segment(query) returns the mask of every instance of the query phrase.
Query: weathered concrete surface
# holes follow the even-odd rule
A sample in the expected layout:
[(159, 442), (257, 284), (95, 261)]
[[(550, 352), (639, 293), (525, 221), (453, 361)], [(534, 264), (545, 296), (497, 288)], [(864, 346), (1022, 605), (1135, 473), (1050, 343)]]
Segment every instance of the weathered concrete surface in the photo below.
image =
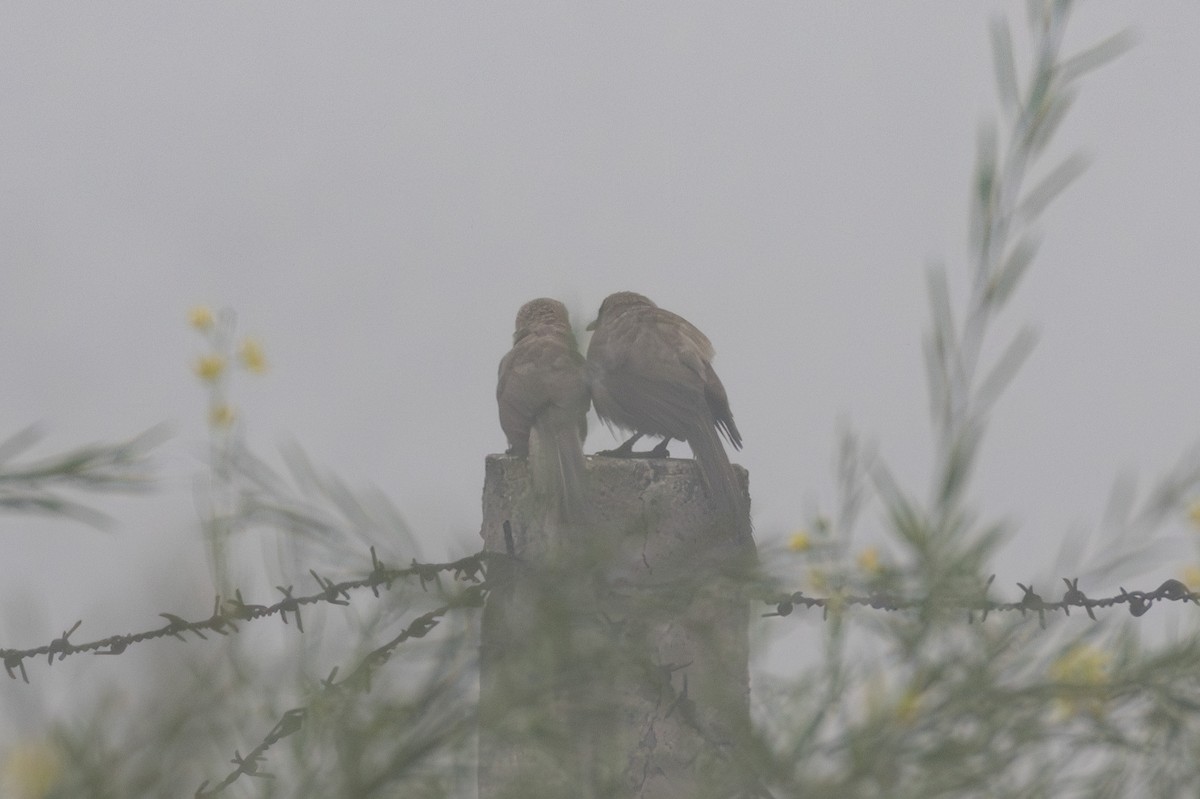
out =
[[(480, 799), (507, 797), (636, 797), (648, 799), (738, 795), (746, 780), (738, 766), (738, 743), (748, 726), (748, 607), (741, 581), (755, 560), (753, 540), (714, 525), (715, 510), (704, 492), (698, 466), (688, 459), (630, 460), (596, 457), (588, 458), (590, 523), (562, 529), (532, 497), (524, 459), (489, 455), (486, 467), (481, 534), (487, 550), (506, 556), (489, 559), (489, 584), (493, 586), (483, 621), (481, 661)], [(745, 491), (747, 472), (736, 466)]]

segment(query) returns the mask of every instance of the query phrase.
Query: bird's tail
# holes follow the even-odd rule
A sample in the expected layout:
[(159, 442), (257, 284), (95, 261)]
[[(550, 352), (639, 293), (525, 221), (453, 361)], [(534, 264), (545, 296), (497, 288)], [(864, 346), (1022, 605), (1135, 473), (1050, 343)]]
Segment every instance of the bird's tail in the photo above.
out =
[(571, 524), (582, 524), (589, 518), (586, 485), (586, 464), (583, 452), (579, 413), (555, 407), (546, 410), (539, 415), (531, 429), (529, 463), (534, 493), (544, 499), (556, 520)]
[(751, 533), (748, 503), (736, 474), (714, 426), (702, 423), (693, 431), (689, 431), (688, 441), (700, 469), (709, 496), (716, 507), (719, 522), (730, 530), (738, 540), (748, 539)]

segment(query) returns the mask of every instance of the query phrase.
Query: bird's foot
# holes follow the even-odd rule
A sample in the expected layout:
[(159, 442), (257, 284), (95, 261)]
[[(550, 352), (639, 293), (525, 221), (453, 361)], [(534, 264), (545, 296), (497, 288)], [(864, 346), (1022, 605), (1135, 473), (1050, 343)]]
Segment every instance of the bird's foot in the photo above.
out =
[(633, 445), (641, 438), (640, 434), (632, 437), (616, 448), (596, 453), (598, 456), (631, 459), (656, 459), (669, 457), (667, 446), (670, 439), (665, 439), (651, 450), (643, 451), (633, 451)]

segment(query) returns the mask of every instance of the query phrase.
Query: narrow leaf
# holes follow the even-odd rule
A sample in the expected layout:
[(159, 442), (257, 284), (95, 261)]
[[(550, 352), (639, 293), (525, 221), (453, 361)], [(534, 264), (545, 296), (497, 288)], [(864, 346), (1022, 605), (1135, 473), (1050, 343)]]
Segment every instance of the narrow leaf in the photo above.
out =
[(927, 284), (931, 309), (932, 327), (926, 348), (926, 360), (928, 387), (930, 393), (931, 411), (936, 427), (944, 427), (953, 377), (958, 367), (957, 339), (954, 319), (945, 270), (941, 268), (931, 268), (927, 273)]
[(1026, 327), (1019, 332), (1004, 350), (995, 364), (981, 382), (977, 394), (977, 400), (982, 410), (990, 407), (1001, 394), (1032, 352), (1036, 344), (1037, 336), (1030, 328)]
[(940, 484), (938, 500), (940, 506), (944, 508), (953, 508), (962, 496), (971, 475), (979, 445), (982, 439), (982, 427), (976, 420), (965, 420), (950, 446)]
[(1075, 152), (1056, 167), (1033, 188), (1018, 205), (1016, 213), (1028, 222), (1036, 218), (1057, 196), (1074, 182), (1088, 167), (1090, 160), (1087, 156)]
[(1052, 137), (1074, 103), (1076, 96), (1075, 92), (1069, 89), (1065, 89), (1048, 98), (1030, 127), (1026, 135), (1026, 145), (1032, 155), (1040, 154)]
[(990, 27), (996, 83), (1001, 106), (1009, 113), (1015, 113), (1019, 108), (1018, 79), (1013, 55), (1012, 40), (1007, 20), (1001, 18), (993, 20)]
[(972, 186), (969, 243), (972, 252), (984, 252), (990, 239), (994, 215), (994, 207), (997, 194), (997, 173), (998, 141), (995, 127), (988, 125), (981, 128), (978, 138), (976, 163)]
[(36, 425), (30, 425), (0, 443), (0, 465), (33, 446), (44, 436)]
[(946, 273), (943, 268), (937, 267), (927, 271), (927, 288), (929, 296), (934, 334), (949, 347), (956, 339), (954, 315), (950, 299)]
[(1034, 238), (1027, 236), (1020, 239), (989, 282), (987, 293), (987, 301), (997, 308), (1003, 305), (1009, 298), (1035, 256), (1040, 243)]
[(1058, 70), (1058, 78), (1064, 85), (1077, 79), (1088, 72), (1093, 71), (1113, 60), (1131, 49), (1136, 43), (1136, 36), (1128, 28), (1113, 35), (1062, 62)]

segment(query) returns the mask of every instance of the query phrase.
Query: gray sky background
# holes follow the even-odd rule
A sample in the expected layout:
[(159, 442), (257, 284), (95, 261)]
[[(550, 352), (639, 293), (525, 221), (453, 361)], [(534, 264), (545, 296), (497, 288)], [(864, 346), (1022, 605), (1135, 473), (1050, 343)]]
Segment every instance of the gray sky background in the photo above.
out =
[[(207, 598), (191, 490), (205, 448), (205, 395), (189, 365), (205, 348), (184, 317), (194, 303), (231, 306), (266, 347), (271, 373), (238, 382), (233, 398), (260, 452), (290, 438), (353, 485), (376, 484), (402, 509), (432, 560), (476, 551), (484, 455), (504, 449), (494, 402), (495, 373), (520, 303), (540, 295), (562, 298), (583, 325), (610, 291), (633, 289), (686, 316), (710, 336), (746, 447), (736, 458), (750, 470), (759, 546), (776, 544), (833, 496), (832, 459), (843, 423), (873, 438), (907, 487), (928, 483), (931, 450), (921, 348), (927, 318), (924, 276), (928, 263), (944, 260), (963, 286), (967, 195), (979, 122), (995, 115), (987, 20), (1005, 7), (1022, 41), (1024, 3), (562, 4), (62, 3), (8, 2), (0, 32), (0, 358), (4, 371), (2, 436), (38, 421), (50, 435), (39, 453), (129, 435), (165, 419), (178, 433), (162, 452), (162, 490), (145, 500), (104, 502), (121, 522), (113, 535), (29, 518), (0, 518), (0, 646), (37, 645), (83, 616), (81, 640), (155, 625), (159, 609), (145, 598), (166, 585), (191, 583)], [(1092, 0), (1077, 13), (1066, 50), (1075, 51), (1127, 26), (1139, 35), (1137, 48), (1090, 78), (1058, 139), (1060, 156), (1076, 148), (1095, 156), (1091, 170), (1043, 217), (1044, 248), (1001, 326), (1001, 339), (1029, 321), (1041, 335), (1037, 349), (994, 415), (975, 490), (984, 512), (1019, 524), (998, 566), (1002, 584), (1031, 578), (1069, 532), (1097, 522), (1115, 475), (1161, 473), (1197, 438), (1200, 265), (1200, 4), (1184, 0), (1137, 4)], [(610, 434), (594, 424), (588, 450), (611, 446)], [(203, 599), (177, 612), (208, 613)]]

